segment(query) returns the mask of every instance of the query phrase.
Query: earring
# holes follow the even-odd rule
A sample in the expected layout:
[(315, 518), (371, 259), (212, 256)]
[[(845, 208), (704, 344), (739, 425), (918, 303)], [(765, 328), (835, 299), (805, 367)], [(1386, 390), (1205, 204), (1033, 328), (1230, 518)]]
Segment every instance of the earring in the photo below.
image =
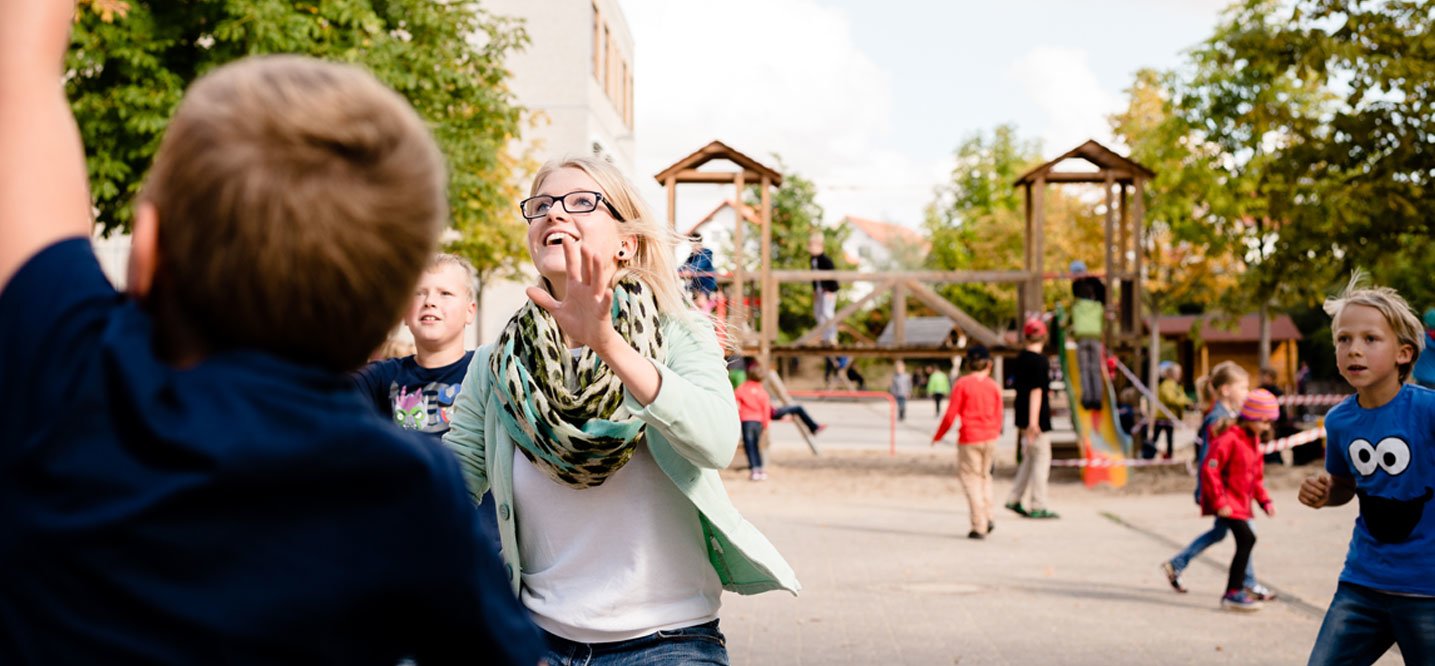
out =
[(618, 259), (622, 260), (627, 258), (627, 254), (625, 250), (619, 250), (616, 255)]

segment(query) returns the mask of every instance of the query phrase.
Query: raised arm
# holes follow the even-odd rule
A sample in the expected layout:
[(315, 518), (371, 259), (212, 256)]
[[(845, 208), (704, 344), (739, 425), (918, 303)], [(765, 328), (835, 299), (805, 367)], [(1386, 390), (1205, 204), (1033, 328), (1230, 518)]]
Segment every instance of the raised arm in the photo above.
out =
[(0, 290), (6, 286), (19, 267), (42, 249), (60, 239), (88, 235), (90, 226), (90, 206), (84, 157), (78, 130), (63, 92), (61, 73), (75, 7), (73, 0), (0, 0)]

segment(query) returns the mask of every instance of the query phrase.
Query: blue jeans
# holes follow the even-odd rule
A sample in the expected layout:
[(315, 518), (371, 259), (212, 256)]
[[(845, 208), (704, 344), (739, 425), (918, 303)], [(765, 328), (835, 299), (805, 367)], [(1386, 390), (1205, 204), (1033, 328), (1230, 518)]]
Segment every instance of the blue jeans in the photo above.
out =
[(606, 643), (578, 643), (545, 632), (549, 647), (546, 659), (548, 666), (637, 666), (651, 664), (660, 664), (677, 666), (692, 665), (707, 665), (726, 666), (730, 664), (725, 644), (725, 637), (718, 628), (718, 620), (703, 624), (679, 629), (661, 631), (635, 639)]
[(771, 414), (773, 419), (779, 419), (792, 414), (802, 421), (810, 433), (815, 433), (819, 426), (802, 405), (789, 405), (787, 406), (774, 408)]
[[(1212, 528), (1195, 539), (1183, 550), (1170, 560), (1173, 567), (1179, 572), (1184, 570), (1195, 557), (1211, 546), (1225, 539), (1229, 532), (1229, 528), (1221, 519), (1217, 518)], [(1253, 565), (1248, 558), (1245, 568), (1244, 586), (1248, 588), (1253, 586), (1257, 583), (1253, 569)]]
[(760, 445), (762, 433), (764, 429), (763, 423), (759, 421), (741, 421), (741, 431), (743, 439), (744, 450), (749, 463), (749, 469), (755, 470), (763, 467)]
[(1338, 665), (1366, 665), (1374, 663), (1394, 644), (1399, 644), (1405, 664), (1435, 664), (1435, 598), (1407, 597), (1389, 594), (1346, 582), (1340, 582), (1323, 622), (1308, 662), (1309, 666)]

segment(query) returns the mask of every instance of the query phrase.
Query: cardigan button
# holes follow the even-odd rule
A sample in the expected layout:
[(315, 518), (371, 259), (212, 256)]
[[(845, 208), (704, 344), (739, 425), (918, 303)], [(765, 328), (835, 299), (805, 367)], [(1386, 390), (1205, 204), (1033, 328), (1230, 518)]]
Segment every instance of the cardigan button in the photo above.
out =
[(506, 575), (509, 579), (513, 579), (513, 569), (511, 564), (505, 564)]
[(510, 519), (511, 513), (509, 506), (505, 503), (499, 505), (499, 517), (505, 521)]

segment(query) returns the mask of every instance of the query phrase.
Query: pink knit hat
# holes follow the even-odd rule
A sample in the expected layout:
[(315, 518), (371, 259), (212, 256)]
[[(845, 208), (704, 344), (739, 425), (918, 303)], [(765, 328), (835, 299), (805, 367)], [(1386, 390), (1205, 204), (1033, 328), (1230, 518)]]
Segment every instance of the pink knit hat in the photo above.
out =
[(1249, 421), (1274, 421), (1278, 419), (1280, 414), (1280, 408), (1276, 397), (1267, 390), (1258, 388), (1249, 392), (1240, 412), (1240, 418)]

